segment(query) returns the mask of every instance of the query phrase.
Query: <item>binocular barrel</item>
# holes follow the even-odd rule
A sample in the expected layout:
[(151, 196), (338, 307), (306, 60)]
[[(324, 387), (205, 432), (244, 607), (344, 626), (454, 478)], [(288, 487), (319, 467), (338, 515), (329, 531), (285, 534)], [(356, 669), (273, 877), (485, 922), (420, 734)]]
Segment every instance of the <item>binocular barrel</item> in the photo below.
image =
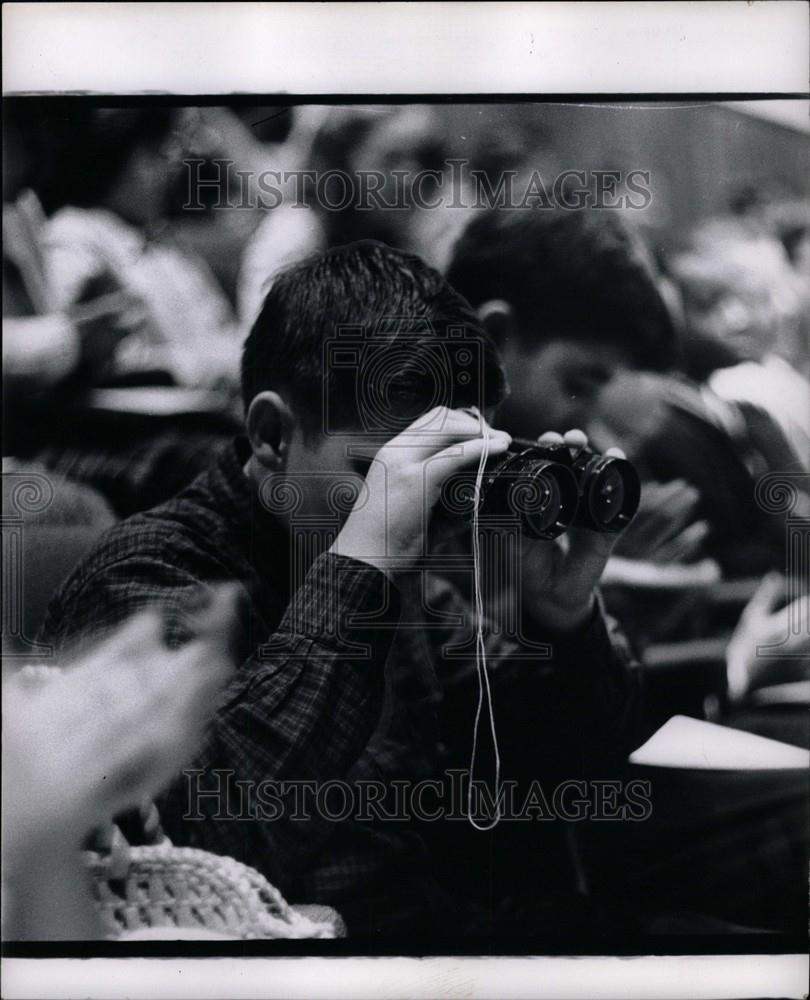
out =
[(492, 521), (502, 519), (512, 522), (518, 517), (523, 533), (542, 539), (554, 539), (574, 525), (605, 533), (618, 533), (628, 524), (638, 509), (641, 490), (638, 474), (629, 461), (583, 449), (574, 455), (565, 444), (542, 445), (528, 440), (514, 439), (509, 451), (493, 460), (485, 468), (479, 495), (479, 517)]

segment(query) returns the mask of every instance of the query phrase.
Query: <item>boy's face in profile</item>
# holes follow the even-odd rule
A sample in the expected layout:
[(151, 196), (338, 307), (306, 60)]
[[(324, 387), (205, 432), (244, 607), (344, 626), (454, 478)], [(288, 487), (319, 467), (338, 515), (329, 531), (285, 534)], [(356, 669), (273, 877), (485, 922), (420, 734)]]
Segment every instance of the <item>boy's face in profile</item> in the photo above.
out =
[(601, 390), (626, 363), (620, 351), (597, 340), (574, 340), (558, 337), (533, 346), (528, 338), (524, 345), (513, 338), (503, 350), (503, 360), (511, 393), (500, 409), (498, 425), (516, 436), (535, 437), (548, 430), (563, 432), (571, 428), (584, 428), (592, 417)]
[[(288, 512), (292, 518), (313, 528), (318, 526), (340, 528), (358, 499), (364, 498), (364, 480), (372, 461), (383, 446), (403, 429), (396, 425), (387, 437), (378, 430), (366, 432), (360, 427), (335, 433), (319, 431), (305, 435), (299, 425), (295, 429), (290, 440), (283, 482), (284, 491), (277, 494), (282, 505), (286, 508), (294, 495), (295, 509)], [(470, 528), (463, 518), (447, 518), (437, 511), (431, 517), (419, 484), (414, 482), (413, 503), (425, 509), (425, 525), (431, 524), (429, 547), (440, 536), (443, 541), (450, 535)], [(490, 408), (484, 413), (488, 422), (492, 421), (496, 408)]]
[(378, 435), (365, 435), (360, 431), (350, 430), (340, 433), (325, 433), (319, 430), (304, 435), (300, 424), (295, 427), (290, 440), (284, 474), (285, 494), (284, 505), (295, 503), (295, 508), (289, 512), (295, 519), (308, 520), (314, 528), (319, 522), (325, 525), (342, 525), (358, 498), (362, 495), (364, 478), (373, 457), (385, 442)]

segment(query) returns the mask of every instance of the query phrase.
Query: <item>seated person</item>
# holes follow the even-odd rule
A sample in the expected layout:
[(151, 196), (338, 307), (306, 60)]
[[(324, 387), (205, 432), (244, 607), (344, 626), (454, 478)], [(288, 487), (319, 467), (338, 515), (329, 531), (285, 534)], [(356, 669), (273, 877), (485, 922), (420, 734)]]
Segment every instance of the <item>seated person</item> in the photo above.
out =
[[(492, 211), (475, 216), (454, 247), (447, 279), (467, 297), (502, 350), (511, 393), (498, 415), (498, 425), (514, 434), (529, 435), (538, 427), (582, 427), (599, 444), (617, 439), (648, 483), (683, 480), (700, 493), (692, 522), (682, 527), (695, 533), (694, 525), (704, 522), (701, 548), (687, 547), (690, 559), (713, 558), (728, 576), (778, 569), (783, 560), (783, 523), (758, 507), (753, 498), (755, 480), (767, 470), (792, 468), (790, 448), (776, 426), (762, 427), (766, 414), (751, 414), (686, 379), (680, 374), (682, 338), (671, 298), (678, 291), (663, 282), (642, 240), (616, 213), (560, 210), (546, 212)], [(633, 534), (642, 528), (641, 515), (617, 546), (617, 554), (631, 554)]]
[[(501, 349), (512, 394), (498, 413), (497, 425), (517, 435), (530, 435), (538, 427), (581, 426), (597, 439), (607, 425), (648, 482), (688, 484), (700, 494), (692, 525), (683, 518), (686, 500), (675, 507), (673, 493), (659, 490), (661, 535), (671, 554), (680, 550), (690, 563), (703, 553), (713, 556), (729, 575), (762, 572), (785, 564), (785, 524), (755, 504), (754, 489), (758, 476), (772, 468), (789, 468), (786, 450), (766, 449), (760, 435), (743, 429), (744, 451), (718, 414), (729, 411), (725, 401), (714, 399), (676, 374), (679, 352), (677, 330), (649, 253), (616, 212), (560, 211), (496, 211), (476, 215), (455, 245), (447, 279), (468, 299)], [(652, 816), (648, 823), (580, 827), (588, 835), (593, 882), (614, 898), (635, 896), (641, 907), (685, 907), (751, 926), (804, 926), (807, 894), (798, 891), (807, 838), (806, 791), (795, 776), (746, 773), (698, 778), (688, 771), (654, 775)], [(683, 639), (688, 629), (717, 630), (704, 596), (718, 576), (714, 576), (673, 622), (673, 591), (636, 589), (604, 594), (610, 611), (619, 609), (634, 641), (652, 641), (666, 627)], [(656, 533), (640, 514), (618, 541), (616, 554), (647, 534), (642, 546), (629, 550), (653, 561)], [(662, 680), (645, 669), (645, 712)], [(664, 529), (677, 518), (681, 544), (673, 546)], [(695, 546), (696, 529), (703, 533), (702, 546)]]
[(683, 247), (669, 255), (666, 265), (681, 292), (685, 310), (687, 361), (698, 347), (706, 354), (709, 345), (716, 345), (699, 376), (719, 398), (738, 404), (750, 421), (761, 411), (775, 424), (769, 435), (783, 435), (792, 452), (792, 468), (810, 472), (810, 385), (806, 376), (807, 350), (806, 332), (802, 327), (806, 306), (806, 276), (798, 282), (785, 247), (776, 237), (749, 228), (736, 219), (717, 218), (696, 227)]
[[(606, 438), (598, 417), (605, 392), (627, 371), (632, 382), (638, 369), (667, 369), (676, 361), (678, 340), (670, 309), (655, 276), (653, 262), (643, 243), (615, 213), (558, 210), (550, 211), (498, 210), (475, 214), (453, 248), (447, 279), (467, 297), (501, 349), (511, 392), (497, 416), (498, 426), (518, 435), (532, 436), (538, 428), (582, 427), (593, 438)], [(647, 476), (638, 517), (620, 539), (616, 554), (634, 559), (640, 554), (632, 539), (641, 533), (643, 558), (653, 559), (658, 542), (664, 551), (676, 549), (682, 540), (689, 559), (704, 554), (692, 542), (700, 527), (695, 510), (701, 498), (684, 482), (679, 482), (678, 506), (669, 492), (650, 510), (662, 490), (659, 484), (648, 490)], [(634, 439), (624, 422), (613, 428), (625, 451), (637, 462)], [(640, 640), (639, 623), (650, 621), (650, 608), (626, 618)], [(613, 558), (608, 570), (612, 578), (625, 564)], [(654, 519), (658, 523), (652, 538), (646, 529)]]
[(49, 215), (39, 239), (53, 307), (64, 311), (94, 295), (122, 291), (142, 301), (144, 316), (139, 328), (118, 347), (115, 373), (132, 379), (144, 373), (164, 372), (176, 384), (187, 386), (235, 385), (238, 379), (239, 331), (232, 308), (206, 263), (167, 236), (166, 215), (173, 183), (181, 171), (184, 144), (191, 127), (180, 113), (169, 109), (88, 109), (49, 118), (45, 148), (39, 152), (46, 166), (31, 181)]
[(11, 113), (5, 134), (7, 161), (3, 176), (3, 256), (2, 263), (3, 303), (2, 353), (4, 404), (3, 455), (23, 453), (37, 433), (32, 428), (42, 417), (42, 410), (69, 387), (103, 377), (111, 368), (117, 345), (140, 326), (140, 304), (122, 291), (87, 298), (82, 303), (63, 309), (54, 304), (39, 238), (46, 223), (39, 199), (27, 185), (32, 169), (17, 121), (19, 110)]
[[(68, 114), (43, 111), (42, 119), (14, 108), (9, 145), (12, 167), (4, 177), (3, 278), (4, 455), (37, 462), (56, 474), (98, 489), (120, 515), (154, 505), (191, 481), (206, 463), (213, 443), (230, 437), (234, 423), (231, 410), (238, 380), (239, 341), (231, 308), (204, 265), (148, 228), (162, 212), (169, 183), (180, 163), (168, 164), (168, 152), (180, 153), (174, 131), (176, 117), (172, 111), (120, 109), (74, 109)], [(111, 382), (173, 381), (188, 385), (211, 385), (225, 378), (229, 392), (207, 394), (208, 413), (176, 416), (170, 425), (152, 415), (86, 414), (90, 389)]]
[(470, 301), (501, 350), (511, 393), (498, 415), (499, 426), (519, 435), (538, 427), (563, 428), (577, 425), (586, 429), (601, 389), (622, 369), (668, 370), (677, 360), (678, 343), (670, 311), (655, 276), (654, 264), (645, 246), (617, 213), (559, 209), (552, 211), (499, 210), (476, 213), (454, 246), (447, 272), (448, 281)]
[[(278, 275), (245, 344), (242, 371), (246, 433), (214, 459), (209, 470), (172, 500), (115, 526), (75, 571), (52, 604), (42, 637), (59, 648), (84, 644), (148, 604), (162, 604), (172, 647), (186, 642), (200, 589), (220, 580), (237, 580), (247, 600), (238, 669), (215, 709), (203, 751), (159, 802), (163, 826), (174, 842), (233, 856), (261, 870), (292, 901), (300, 899), (337, 907), (353, 935), (411, 932), (450, 934), (503, 932), (558, 933), (573, 883), (561, 824), (506, 823), (488, 834), (471, 829), (447, 773), (468, 770), (480, 683), (471, 609), (444, 579), (426, 527), (444, 481), (463, 468), (506, 450), (510, 435), (490, 431), (483, 419), (505, 395), (504, 377), (495, 349), (464, 299), (419, 259), (369, 241), (331, 250)], [(522, 626), (518, 634), (482, 630), (504, 777), (524, 783), (611, 771), (637, 743), (637, 671), (614, 622), (608, 625), (594, 590), (615, 537), (573, 530), (567, 552), (555, 543), (533, 542), (521, 550)], [(424, 809), (398, 806), (396, 795), (427, 781)], [(449, 379), (430, 379), (438, 357), (450, 364)], [(479, 754), (493, 757), (482, 724)], [(367, 793), (367, 808), (350, 809), (352, 798)], [(447, 821), (429, 822), (444, 807)]]

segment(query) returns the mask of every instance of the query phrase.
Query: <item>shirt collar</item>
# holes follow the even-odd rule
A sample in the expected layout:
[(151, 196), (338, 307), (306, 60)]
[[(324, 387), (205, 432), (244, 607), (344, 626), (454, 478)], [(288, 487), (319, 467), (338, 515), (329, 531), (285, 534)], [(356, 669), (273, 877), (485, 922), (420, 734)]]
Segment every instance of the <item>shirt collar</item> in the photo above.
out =
[(251, 454), (249, 442), (245, 436), (240, 435), (233, 439), (222, 451), (213, 465), (210, 476), (210, 487), (220, 514), (236, 526), (248, 537), (252, 548), (260, 548), (262, 552), (271, 551), (274, 563), (278, 561), (279, 554), (289, 550), (289, 536), (285, 526), (262, 505), (244, 470), (245, 465)]

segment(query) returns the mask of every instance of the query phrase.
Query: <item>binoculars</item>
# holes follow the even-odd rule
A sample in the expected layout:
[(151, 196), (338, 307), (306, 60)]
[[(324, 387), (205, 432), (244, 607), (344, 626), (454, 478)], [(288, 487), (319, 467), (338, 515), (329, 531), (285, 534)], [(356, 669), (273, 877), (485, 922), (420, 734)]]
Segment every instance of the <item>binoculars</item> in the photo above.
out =
[[(618, 533), (629, 523), (637, 511), (641, 493), (639, 476), (631, 463), (625, 459), (600, 454), (584, 448), (574, 455), (565, 444), (540, 444), (527, 440), (513, 439), (510, 449), (486, 464), (480, 488), (478, 509), (479, 519), (518, 521), (523, 534), (540, 539), (555, 539), (573, 525), (604, 533)], [(445, 483), (450, 507), (458, 508), (459, 496), (463, 497), (468, 515), (474, 501), (470, 495), (468, 475), (465, 490), (459, 490), (459, 483)]]

